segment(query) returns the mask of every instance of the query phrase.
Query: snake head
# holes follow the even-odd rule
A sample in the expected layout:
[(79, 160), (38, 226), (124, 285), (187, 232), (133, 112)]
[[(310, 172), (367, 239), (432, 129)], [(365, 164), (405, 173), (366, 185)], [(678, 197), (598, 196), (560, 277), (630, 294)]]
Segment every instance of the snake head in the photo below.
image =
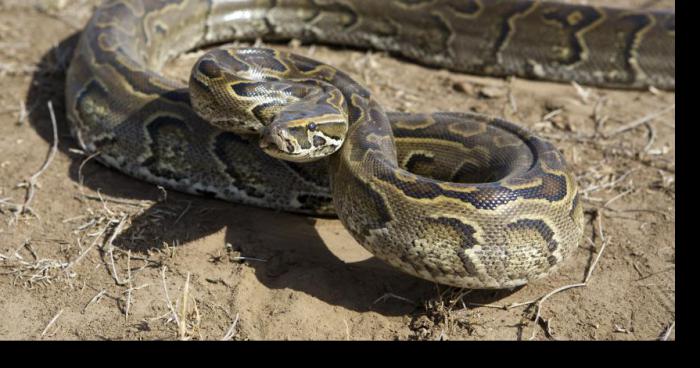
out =
[(264, 129), (260, 143), (260, 147), (270, 156), (287, 161), (300, 162), (311, 162), (329, 156), (338, 150), (344, 141), (348, 127), (347, 117), (343, 111), (321, 111), (317, 108), (304, 110), (289, 108), (280, 112), (270, 125)]

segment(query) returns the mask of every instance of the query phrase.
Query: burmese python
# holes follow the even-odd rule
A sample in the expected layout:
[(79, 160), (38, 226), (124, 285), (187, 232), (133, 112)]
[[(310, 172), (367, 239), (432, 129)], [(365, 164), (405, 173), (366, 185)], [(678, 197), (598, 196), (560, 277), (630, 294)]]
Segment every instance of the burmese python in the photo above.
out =
[[(232, 40), (302, 40), (387, 50), (428, 65), (493, 76), (511, 75), (623, 88), (675, 88), (675, 13), (641, 12), (528, 1), (384, 0), (113, 0), (99, 6), (83, 32), (67, 75), (66, 102), (72, 133), (87, 152), (99, 152), (99, 161), (130, 175), (177, 190), (248, 204), (308, 214), (337, 214), (354, 237), (374, 255), (410, 274), (445, 284), (471, 288), (512, 288), (549, 273), (576, 248), (583, 230), (583, 216), (574, 176), (555, 147), (507, 121), (469, 113), (406, 114), (384, 112), (367, 90), (336, 69), (300, 56), (262, 48), (217, 49), (205, 55), (194, 65), (189, 88), (156, 72), (166, 61), (187, 50)], [(336, 152), (326, 159), (303, 163)]]

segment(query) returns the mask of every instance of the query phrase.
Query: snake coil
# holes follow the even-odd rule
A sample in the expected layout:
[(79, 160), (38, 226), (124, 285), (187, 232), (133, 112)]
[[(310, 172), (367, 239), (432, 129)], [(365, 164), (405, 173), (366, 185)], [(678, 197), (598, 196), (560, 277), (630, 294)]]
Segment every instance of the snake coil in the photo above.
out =
[(558, 149), (508, 121), (470, 113), (413, 114), (385, 112), (368, 90), (337, 69), (301, 56), (265, 48), (215, 49), (202, 56), (193, 67), (189, 88), (156, 72), (165, 61), (189, 49), (235, 39), (303, 40), (385, 49), (429, 65), (496, 76), (513, 75), (617, 87), (674, 87), (674, 13), (640, 12), (529, 1), (394, 0), (390, 1), (354, 0), (223, 1), (219, 0), (112, 0), (98, 8), (82, 34), (67, 75), (66, 94), (67, 112), (73, 134), (86, 152), (99, 152), (98, 160), (131, 176), (189, 193), (212, 196), (239, 203), (310, 214), (336, 213), (353, 236), (375, 256), (413, 275), (449, 285), (471, 288), (501, 288), (518, 286), (552, 272), (575, 249), (583, 231), (583, 215), (575, 180)]

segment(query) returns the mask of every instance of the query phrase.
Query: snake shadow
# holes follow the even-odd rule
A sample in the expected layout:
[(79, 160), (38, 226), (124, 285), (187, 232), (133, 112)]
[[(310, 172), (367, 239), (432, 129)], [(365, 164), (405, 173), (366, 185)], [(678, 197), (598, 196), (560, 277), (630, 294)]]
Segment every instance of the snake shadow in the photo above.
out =
[[(424, 301), (434, 297), (445, 288), (401, 272), (373, 257), (360, 261), (347, 263), (336, 256), (325, 243), (314, 226), (317, 220), (311, 217), (262, 209), (168, 191), (166, 201), (160, 201), (141, 212), (114, 242), (115, 246), (146, 254), (150, 251), (163, 249), (163, 243), (180, 247), (195, 246), (191, 243), (225, 229), (225, 242), (232, 245), (227, 248), (221, 243), (221, 249), (264, 261), (247, 260), (244, 267), (253, 267), (256, 278), (269, 289), (289, 289), (305, 293), (327, 303), (360, 312), (373, 311), (385, 315), (404, 315), (419, 312)], [(51, 99), (56, 115), (59, 132), (59, 151), (71, 159), (68, 175), (74, 182), (79, 183), (79, 169), (83, 177), (83, 185), (110, 197), (127, 200), (158, 200), (164, 193), (155, 186), (129, 177), (91, 160), (81, 167), (85, 157), (71, 149), (79, 148), (69, 132), (64, 103), (65, 72), (79, 36), (77, 32), (62, 41), (43, 55), (33, 75), (25, 103), (30, 112), (28, 118), (32, 127), (49, 145), (52, 140), (52, 130), (49, 113), (45, 106)], [(475, 291), (470, 294), (470, 301), (477, 303), (489, 303), (503, 298), (516, 291)], [(388, 292), (412, 300), (415, 304), (394, 300), (376, 301)]]

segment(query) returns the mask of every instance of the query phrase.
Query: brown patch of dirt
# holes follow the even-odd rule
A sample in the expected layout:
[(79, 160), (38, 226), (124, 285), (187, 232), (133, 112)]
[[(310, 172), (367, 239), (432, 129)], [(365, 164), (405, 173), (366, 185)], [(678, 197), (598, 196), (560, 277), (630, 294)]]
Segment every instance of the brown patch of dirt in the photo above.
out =
[[(336, 220), (299, 216), (199, 198), (157, 188), (108, 169), (82, 156), (68, 131), (63, 104), (64, 72), (76, 34), (87, 20), (96, 1), (5, 0), (0, 7), (0, 189), (0, 339), (192, 339), (381, 339), (530, 339), (565, 339), (646, 340), (660, 338), (675, 319), (675, 130), (674, 93), (583, 88), (583, 92), (567, 84), (476, 77), (418, 66), (386, 55), (317, 46), (279, 46), (332, 63), (367, 85), (389, 111), (475, 111), (508, 118), (555, 142), (577, 173), (587, 214), (587, 233), (572, 258), (556, 274), (522, 288), (502, 291), (467, 291), (439, 286), (404, 274), (371, 257)], [(20, 186), (42, 166), (53, 140), (47, 101), (52, 100), (59, 128), (59, 152), (39, 178), (29, 214), (18, 214), (16, 205), (24, 202), (27, 187)], [(518, 305), (534, 300), (559, 287), (581, 282), (605, 243), (605, 247), (587, 286), (557, 293), (540, 305), (542, 321), (534, 324), (535, 304)], [(170, 64), (166, 72), (184, 79), (197, 54), (187, 54)], [(629, 7), (675, 7), (672, 1), (627, 1)], [(666, 112), (638, 127), (612, 134), (629, 123), (662, 110)]]

